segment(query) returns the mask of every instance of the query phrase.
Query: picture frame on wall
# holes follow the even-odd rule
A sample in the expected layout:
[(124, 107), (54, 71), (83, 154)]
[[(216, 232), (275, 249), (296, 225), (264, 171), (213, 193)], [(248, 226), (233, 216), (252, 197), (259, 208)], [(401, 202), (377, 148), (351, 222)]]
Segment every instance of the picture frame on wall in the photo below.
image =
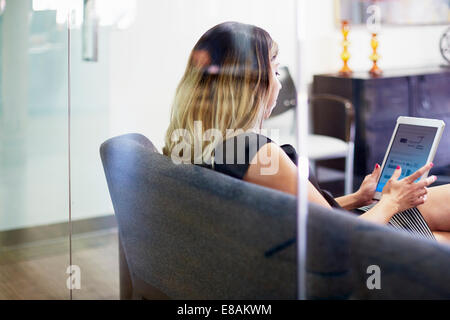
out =
[(391, 26), (443, 25), (450, 24), (450, 0), (334, 0), (335, 12), (335, 21), (337, 26), (340, 26), (342, 20), (346, 20), (353, 25), (365, 25), (368, 16), (367, 9), (371, 6), (375, 5), (380, 8), (381, 16), (380, 24)]

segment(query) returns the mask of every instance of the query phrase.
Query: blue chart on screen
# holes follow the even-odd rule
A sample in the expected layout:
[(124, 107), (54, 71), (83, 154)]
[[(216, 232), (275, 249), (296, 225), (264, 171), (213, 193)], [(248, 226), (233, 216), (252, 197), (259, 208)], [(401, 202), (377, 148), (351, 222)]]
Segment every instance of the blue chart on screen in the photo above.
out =
[(418, 126), (414, 125), (400, 124), (390, 150), (376, 190), (376, 191), (381, 193), (386, 183), (391, 177), (398, 165), (402, 167), (402, 173), (399, 179), (400, 180), (410, 175), (426, 164), (435, 136), (437, 132), (437, 128), (433, 127)]

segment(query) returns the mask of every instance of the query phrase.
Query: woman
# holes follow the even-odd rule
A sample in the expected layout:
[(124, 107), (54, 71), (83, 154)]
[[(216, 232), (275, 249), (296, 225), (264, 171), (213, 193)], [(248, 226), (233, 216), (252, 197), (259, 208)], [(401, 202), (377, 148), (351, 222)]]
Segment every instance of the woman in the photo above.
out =
[[(281, 86), (278, 76), (278, 47), (267, 32), (257, 27), (234, 22), (227, 22), (215, 26), (204, 34), (195, 46), (190, 56), (185, 73), (177, 89), (163, 153), (177, 163), (186, 162), (201, 165), (246, 181), (297, 195), (297, 171), (295, 150), (289, 145), (279, 146), (261, 133), (263, 121), (269, 117), (276, 103)], [(431, 169), (432, 164), (427, 164), (409, 177), (398, 181), (402, 168), (397, 169), (383, 190), (382, 198), (376, 205), (360, 210), (360, 218), (374, 222), (399, 226), (396, 214), (408, 210), (415, 214), (425, 228), (432, 231), (437, 240), (450, 241), (450, 203), (446, 200), (450, 195), (449, 185), (427, 189), (437, 178), (433, 176), (416, 183), (416, 179)], [(319, 187), (314, 177), (310, 177), (308, 188), (308, 200), (326, 207), (334, 207), (352, 210), (371, 204), (381, 167), (377, 164), (372, 173), (366, 177), (357, 193), (335, 199)]]

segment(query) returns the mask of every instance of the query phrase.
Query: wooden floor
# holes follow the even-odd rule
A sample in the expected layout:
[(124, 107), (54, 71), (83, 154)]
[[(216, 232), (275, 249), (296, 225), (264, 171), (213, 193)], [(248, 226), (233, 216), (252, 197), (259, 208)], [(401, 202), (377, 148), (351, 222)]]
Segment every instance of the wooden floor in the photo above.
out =
[[(70, 293), (66, 286), (67, 276), (65, 272), (69, 264), (69, 244), (67, 236), (55, 239), (34, 242), (21, 245), (0, 248), (0, 299), (28, 299), (32, 300), (51, 299), (70, 299)], [(79, 266), (81, 270), (81, 290), (73, 290), (73, 299), (119, 299), (118, 241), (117, 228), (75, 235), (72, 241), (73, 257), (72, 263)]]

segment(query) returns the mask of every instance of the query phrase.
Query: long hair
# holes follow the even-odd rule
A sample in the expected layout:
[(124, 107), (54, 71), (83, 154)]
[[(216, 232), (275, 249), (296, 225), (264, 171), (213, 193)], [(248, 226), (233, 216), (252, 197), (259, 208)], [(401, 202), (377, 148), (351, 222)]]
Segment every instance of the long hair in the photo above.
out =
[[(264, 107), (268, 102), (271, 85), (271, 57), (277, 54), (278, 47), (266, 31), (255, 26), (234, 22), (225, 22), (214, 27), (204, 34), (197, 43), (190, 54), (186, 70), (177, 88), (172, 108), (170, 122), (165, 139), (164, 154), (172, 157), (174, 153), (191, 163), (210, 163), (214, 148), (221, 141), (214, 137), (214, 141), (204, 141), (202, 134), (210, 129), (214, 129), (221, 133), (221, 138), (226, 139), (233, 135), (233, 130), (241, 130), (246, 131), (253, 128), (262, 122)], [(180, 150), (175, 148), (182, 135), (185, 143), (192, 144), (196, 141), (201, 141), (201, 153), (194, 153), (194, 148)], [(180, 135), (180, 128), (184, 133)]]

